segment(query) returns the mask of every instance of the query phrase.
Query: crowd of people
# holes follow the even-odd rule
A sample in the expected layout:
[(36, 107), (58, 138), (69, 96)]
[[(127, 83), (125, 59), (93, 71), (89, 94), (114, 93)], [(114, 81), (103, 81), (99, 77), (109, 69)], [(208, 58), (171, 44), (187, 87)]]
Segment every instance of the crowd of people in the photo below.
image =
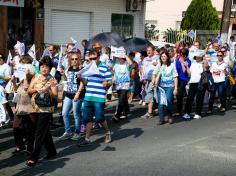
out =
[[(132, 51), (126, 54), (123, 48), (125, 54), (119, 57), (113, 55), (110, 47), (104, 47), (99, 43), (94, 43), (92, 48), (87, 48), (87, 41), (83, 39), (82, 44), (84, 48), (82, 53), (73, 42), (67, 43), (65, 54), (54, 45), (47, 46), (42, 57), (38, 60), (25, 53), (25, 45), (18, 41), (14, 48), (14, 57), (8, 61), (4, 54), (0, 54), (0, 102), (3, 108), (0, 113), (8, 113), (9, 119), (0, 119), (1, 126), (8, 123), (12, 124), (16, 148), (13, 152), (13, 155), (25, 151), (30, 156), (26, 163), (30, 167), (37, 164), (43, 145), (47, 151), (46, 160), (55, 157), (57, 153), (50, 131), (50, 126), (53, 122), (53, 112), (58, 110), (58, 87), (63, 85), (62, 104), (58, 121), (64, 126), (64, 133), (59, 137), (59, 141), (70, 139), (78, 142), (79, 147), (93, 144), (90, 139), (92, 129), (96, 126), (102, 126), (105, 130), (105, 143), (110, 143), (113, 139), (105, 115), (105, 106), (113, 97), (115, 91), (118, 98), (116, 110), (111, 118), (114, 123), (118, 123), (122, 119), (126, 119), (130, 113), (129, 105), (137, 95), (140, 105), (147, 106), (147, 113), (140, 117), (144, 119), (158, 116), (158, 126), (167, 123), (171, 124), (175, 122), (176, 118), (191, 119), (194, 111), (193, 119), (200, 119), (203, 115), (202, 111), (204, 103), (208, 104), (207, 115), (214, 113), (213, 105), (217, 96), (219, 100), (219, 112), (224, 113), (227, 109), (227, 99), (232, 100), (236, 95), (236, 87), (235, 83), (236, 77), (236, 47), (233, 36), (228, 43), (222, 44), (218, 41), (209, 40), (206, 46), (201, 46), (200, 41), (195, 41), (191, 44), (186, 44), (178, 41), (174, 46), (166, 45), (160, 48), (148, 46), (145, 51)], [(13, 92), (14, 113), (8, 99)], [(74, 128), (72, 128), (70, 116), (73, 111), (74, 123)]]

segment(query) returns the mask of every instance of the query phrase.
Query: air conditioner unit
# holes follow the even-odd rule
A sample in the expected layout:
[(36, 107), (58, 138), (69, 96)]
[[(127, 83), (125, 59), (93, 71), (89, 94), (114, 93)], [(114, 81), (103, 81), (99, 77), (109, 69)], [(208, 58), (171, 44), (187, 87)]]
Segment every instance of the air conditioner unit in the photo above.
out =
[(127, 0), (126, 5), (127, 12), (128, 11), (140, 11), (142, 8), (142, 0)]

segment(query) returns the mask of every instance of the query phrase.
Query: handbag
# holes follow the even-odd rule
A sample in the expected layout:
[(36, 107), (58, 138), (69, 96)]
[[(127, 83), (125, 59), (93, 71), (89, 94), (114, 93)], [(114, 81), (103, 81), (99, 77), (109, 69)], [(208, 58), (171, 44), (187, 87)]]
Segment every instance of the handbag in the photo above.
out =
[(52, 107), (53, 105), (53, 103), (50, 93), (37, 93), (35, 97), (35, 103), (40, 107)]
[(230, 73), (228, 74), (229, 84), (231, 85), (235, 85), (235, 83), (236, 83), (234, 78), (232, 74)]
[[(39, 107), (52, 107), (53, 105), (52, 97), (51, 96), (49, 92), (45, 92), (47, 93), (37, 93), (35, 97), (34, 96), (35, 102)], [(51, 76), (48, 76), (45, 83), (43, 84), (46, 85), (49, 80), (50, 80)]]

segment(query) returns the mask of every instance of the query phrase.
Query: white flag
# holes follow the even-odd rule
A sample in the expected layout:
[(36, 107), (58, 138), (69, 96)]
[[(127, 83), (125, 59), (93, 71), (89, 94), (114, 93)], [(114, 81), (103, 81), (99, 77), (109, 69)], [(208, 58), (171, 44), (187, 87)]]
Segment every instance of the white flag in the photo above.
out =
[(33, 44), (29, 50), (28, 53), (33, 59), (36, 59), (35, 44)]
[(192, 39), (196, 38), (195, 37), (195, 32), (196, 31), (193, 30), (189, 31), (187, 35)]
[(160, 87), (158, 87), (160, 94), (160, 102), (158, 102), (162, 105), (168, 106), (167, 105), (167, 99), (166, 95), (165, 90)]
[(59, 58), (57, 70), (60, 71), (61, 66), (62, 68), (63, 58), (63, 48), (61, 44), (59, 55)]
[(70, 37), (71, 40), (73, 44), (77, 44), (77, 41), (72, 37)]
[(95, 62), (96, 61), (92, 61), (89, 65), (86, 66), (77, 73), (83, 78), (86, 78), (93, 75), (100, 74), (99, 71), (99, 70)]
[(13, 58), (10, 51), (9, 50), (8, 58), (6, 63), (9, 65), (13, 59)]
[(32, 65), (37, 66), (39, 65), (39, 63), (36, 58), (35, 44), (33, 44), (29, 50), (28, 53), (33, 59)]
[(47, 47), (46, 47), (43, 52), (42, 58), (45, 56), (50, 56), (51, 58), (51, 53), (49, 51)]

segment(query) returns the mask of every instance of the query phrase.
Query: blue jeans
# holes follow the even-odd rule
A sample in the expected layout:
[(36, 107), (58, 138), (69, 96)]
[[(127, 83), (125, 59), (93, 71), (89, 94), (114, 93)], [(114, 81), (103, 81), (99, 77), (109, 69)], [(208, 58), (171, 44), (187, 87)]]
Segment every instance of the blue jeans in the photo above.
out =
[(103, 123), (105, 121), (104, 112), (105, 107), (105, 103), (101, 102), (88, 101), (84, 101), (83, 112), (83, 118), (85, 123), (92, 122), (93, 120), (94, 115), (95, 117), (95, 122), (99, 123)]
[(211, 111), (213, 110), (213, 106), (215, 98), (216, 91), (218, 91), (218, 95), (220, 100), (221, 106), (221, 108), (225, 108), (226, 106), (226, 93), (225, 82), (218, 82), (220, 83), (215, 83), (214, 86), (214, 91), (211, 92), (209, 102), (209, 110)]
[(70, 133), (72, 133), (70, 122), (70, 119), (69, 114), (72, 107), (73, 107), (73, 111), (75, 122), (75, 132), (79, 134), (80, 133), (81, 121), (81, 107), (83, 100), (80, 99), (75, 102), (74, 100), (67, 97), (65, 97), (63, 103), (63, 107), (62, 114), (64, 122), (65, 128), (65, 132)]
[(173, 104), (173, 93), (174, 87), (160, 87), (165, 90), (165, 92), (167, 100), (167, 106), (163, 105), (162, 105), (158, 102), (160, 102), (160, 92), (158, 88), (157, 88), (158, 104), (159, 116), (160, 120), (164, 120), (165, 114), (166, 116), (166, 110), (168, 114), (171, 115), (173, 114), (173, 109), (174, 111)]

